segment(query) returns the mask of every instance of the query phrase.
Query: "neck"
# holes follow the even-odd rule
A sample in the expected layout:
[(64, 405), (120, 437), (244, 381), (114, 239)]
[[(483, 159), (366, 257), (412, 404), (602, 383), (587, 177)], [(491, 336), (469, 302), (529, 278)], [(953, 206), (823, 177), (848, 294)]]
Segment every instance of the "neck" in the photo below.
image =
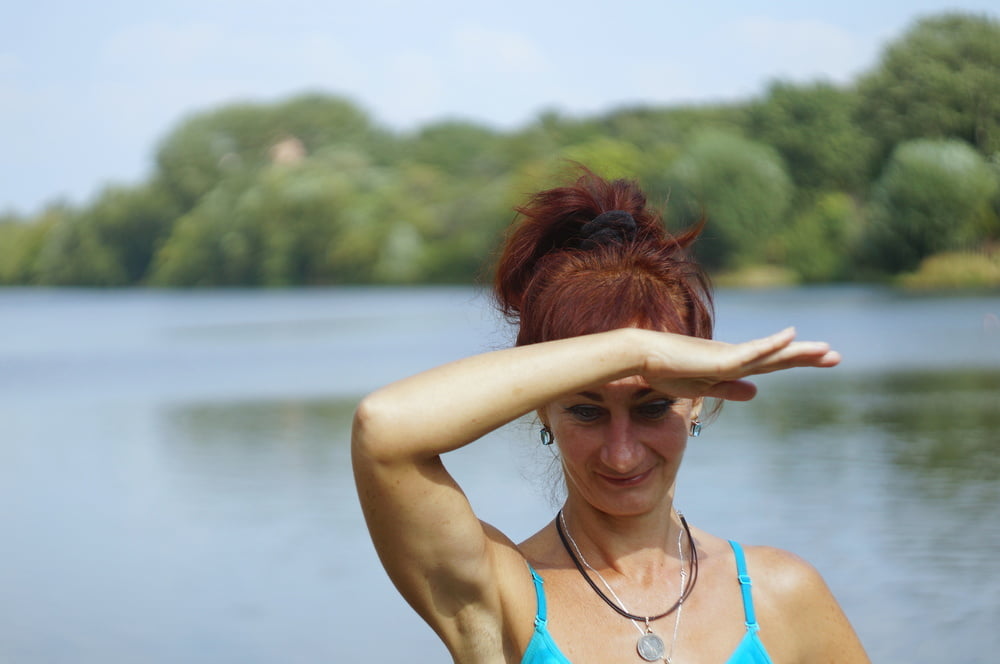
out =
[[(684, 600), (693, 588), (693, 584), (697, 573), (697, 554), (690, 532), (684, 519), (678, 515), (678, 524), (676, 544), (678, 560), (676, 570), (679, 576), (678, 598), (674, 604), (663, 612), (657, 611), (636, 614), (630, 613), (619, 595), (600, 571), (587, 561), (578, 544), (571, 534), (564, 514), (560, 510), (556, 522), (556, 528), (567, 553), (580, 573), (595, 592), (614, 610), (624, 617), (645, 622), (648, 628), (650, 622), (666, 616), (675, 611), (679, 612)], [(670, 563), (664, 555), (665, 551), (647, 554), (648, 558), (641, 569), (645, 578), (637, 584), (635, 577), (619, 579), (624, 585), (626, 581), (638, 598), (642, 597), (644, 606), (648, 601), (648, 592), (653, 589), (657, 578), (662, 576), (670, 568)], [(683, 548), (685, 534), (691, 554), (691, 567), (685, 571)], [(597, 575), (615, 601), (613, 601), (606, 595), (592, 578), (588, 570)], [(690, 586), (684, 581), (689, 571), (692, 576)], [(656, 591), (653, 597), (660, 597), (662, 592)]]
[[(661, 578), (663, 573), (676, 568), (679, 563), (677, 545), (678, 535), (682, 535), (683, 527), (671, 500), (665, 501), (655, 509), (639, 515), (617, 516), (595, 510), (589, 503), (568, 499), (562, 511), (566, 529), (576, 543), (587, 562), (598, 569), (610, 570), (637, 582)], [(689, 545), (684, 536), (683, 546), (686, 552)]]

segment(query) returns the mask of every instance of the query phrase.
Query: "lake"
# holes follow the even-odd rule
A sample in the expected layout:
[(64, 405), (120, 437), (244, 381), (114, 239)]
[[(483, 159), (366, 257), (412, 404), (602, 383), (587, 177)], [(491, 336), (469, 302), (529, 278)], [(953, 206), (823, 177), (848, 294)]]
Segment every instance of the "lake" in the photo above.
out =
[[(375, 556), (357, 505), (349, 463), (349, 419), (360, 396), (383, 383), (460, 356), (506, 346), (512, 334), (473, 288), (355, 289), (191, 292), (0, 289), (0, 661), (21, 664), (136, 662), (345, 662), (426, 664), (450, 661), (443, 647), (391, 587)], [(820, 568), (876, 662), (993, 662), (1000, 646), (1000, 297), (917, 297), (865, 286), (721, 292), (717, 299), (719, 339), (736, 342), (796, 324), (802, 337), (829, 340), (845, 357), (834, 371), (804, 370), (759, 378), (760, 394), (752, 403), (730, 403), (688, 449), (676, 499), (691, 522), (722, 536), (791, 549)], [(518, 540), (543, 526), (556, 511), (552, 456), (537, 444), (537, 426), (522, 420), (446, 458), (480, 515)]]

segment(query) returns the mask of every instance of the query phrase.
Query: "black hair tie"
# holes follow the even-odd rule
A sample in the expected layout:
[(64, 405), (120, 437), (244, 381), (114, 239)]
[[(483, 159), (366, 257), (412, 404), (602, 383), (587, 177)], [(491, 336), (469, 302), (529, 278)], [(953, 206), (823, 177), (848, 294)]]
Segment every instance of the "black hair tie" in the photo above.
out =
[(620, 210), (606, 211), (582, 226), (577, 234), (577, 238), (573, 245), (584, 250), (591, 250), (601, 246), (612, 244), (624, 244), (635, 239), (637, 232), (637, 224), (630, 213)]

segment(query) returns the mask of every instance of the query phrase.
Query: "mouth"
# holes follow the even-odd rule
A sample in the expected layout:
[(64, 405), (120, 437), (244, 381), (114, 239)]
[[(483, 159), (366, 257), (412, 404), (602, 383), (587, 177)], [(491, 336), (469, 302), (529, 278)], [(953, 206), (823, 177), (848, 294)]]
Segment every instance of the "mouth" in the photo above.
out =
[(652, 474), (653, 469), (652, 468), (637, 474), (626, 476), (610, 475), (598, 473), (598, 476), (607, 483), (615, 487), (623, 488), (632, 487), (640, 484)]

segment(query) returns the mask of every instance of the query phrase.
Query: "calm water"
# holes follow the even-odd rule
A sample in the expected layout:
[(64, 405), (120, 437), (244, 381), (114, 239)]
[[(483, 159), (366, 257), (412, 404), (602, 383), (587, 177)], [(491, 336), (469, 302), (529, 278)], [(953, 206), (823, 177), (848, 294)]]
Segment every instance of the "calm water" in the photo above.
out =
[[(352, 407), (362, 394), (382, 383), (455, 357), (505, 345), (508, 334), (473, 291), (465, 289), (172, 292), (0, 291), (0, 663), (193, 662), (446, 662), (446, 652), (388, 584), (365, 533), (351, 482), (347, 444)], [(840, 369), (764, 377), (756, 401), (728, 406), (688, 450), (677, 503), (692, 521), (720, 535), (790, 548), (820, 567), (876, 662), (994, 662), (1000, 642), (1000, 298), (910, 298), (875, 289), (832, 288), (719, 295), (719, 338), (737, 340), (797, 324), (803, 337), (829, 339), (846, 357)], [(529, 422), (521, 421), (448, 459), (481, 515), (517, 539), (534, 532), (552, 516), (551, 462)]]

